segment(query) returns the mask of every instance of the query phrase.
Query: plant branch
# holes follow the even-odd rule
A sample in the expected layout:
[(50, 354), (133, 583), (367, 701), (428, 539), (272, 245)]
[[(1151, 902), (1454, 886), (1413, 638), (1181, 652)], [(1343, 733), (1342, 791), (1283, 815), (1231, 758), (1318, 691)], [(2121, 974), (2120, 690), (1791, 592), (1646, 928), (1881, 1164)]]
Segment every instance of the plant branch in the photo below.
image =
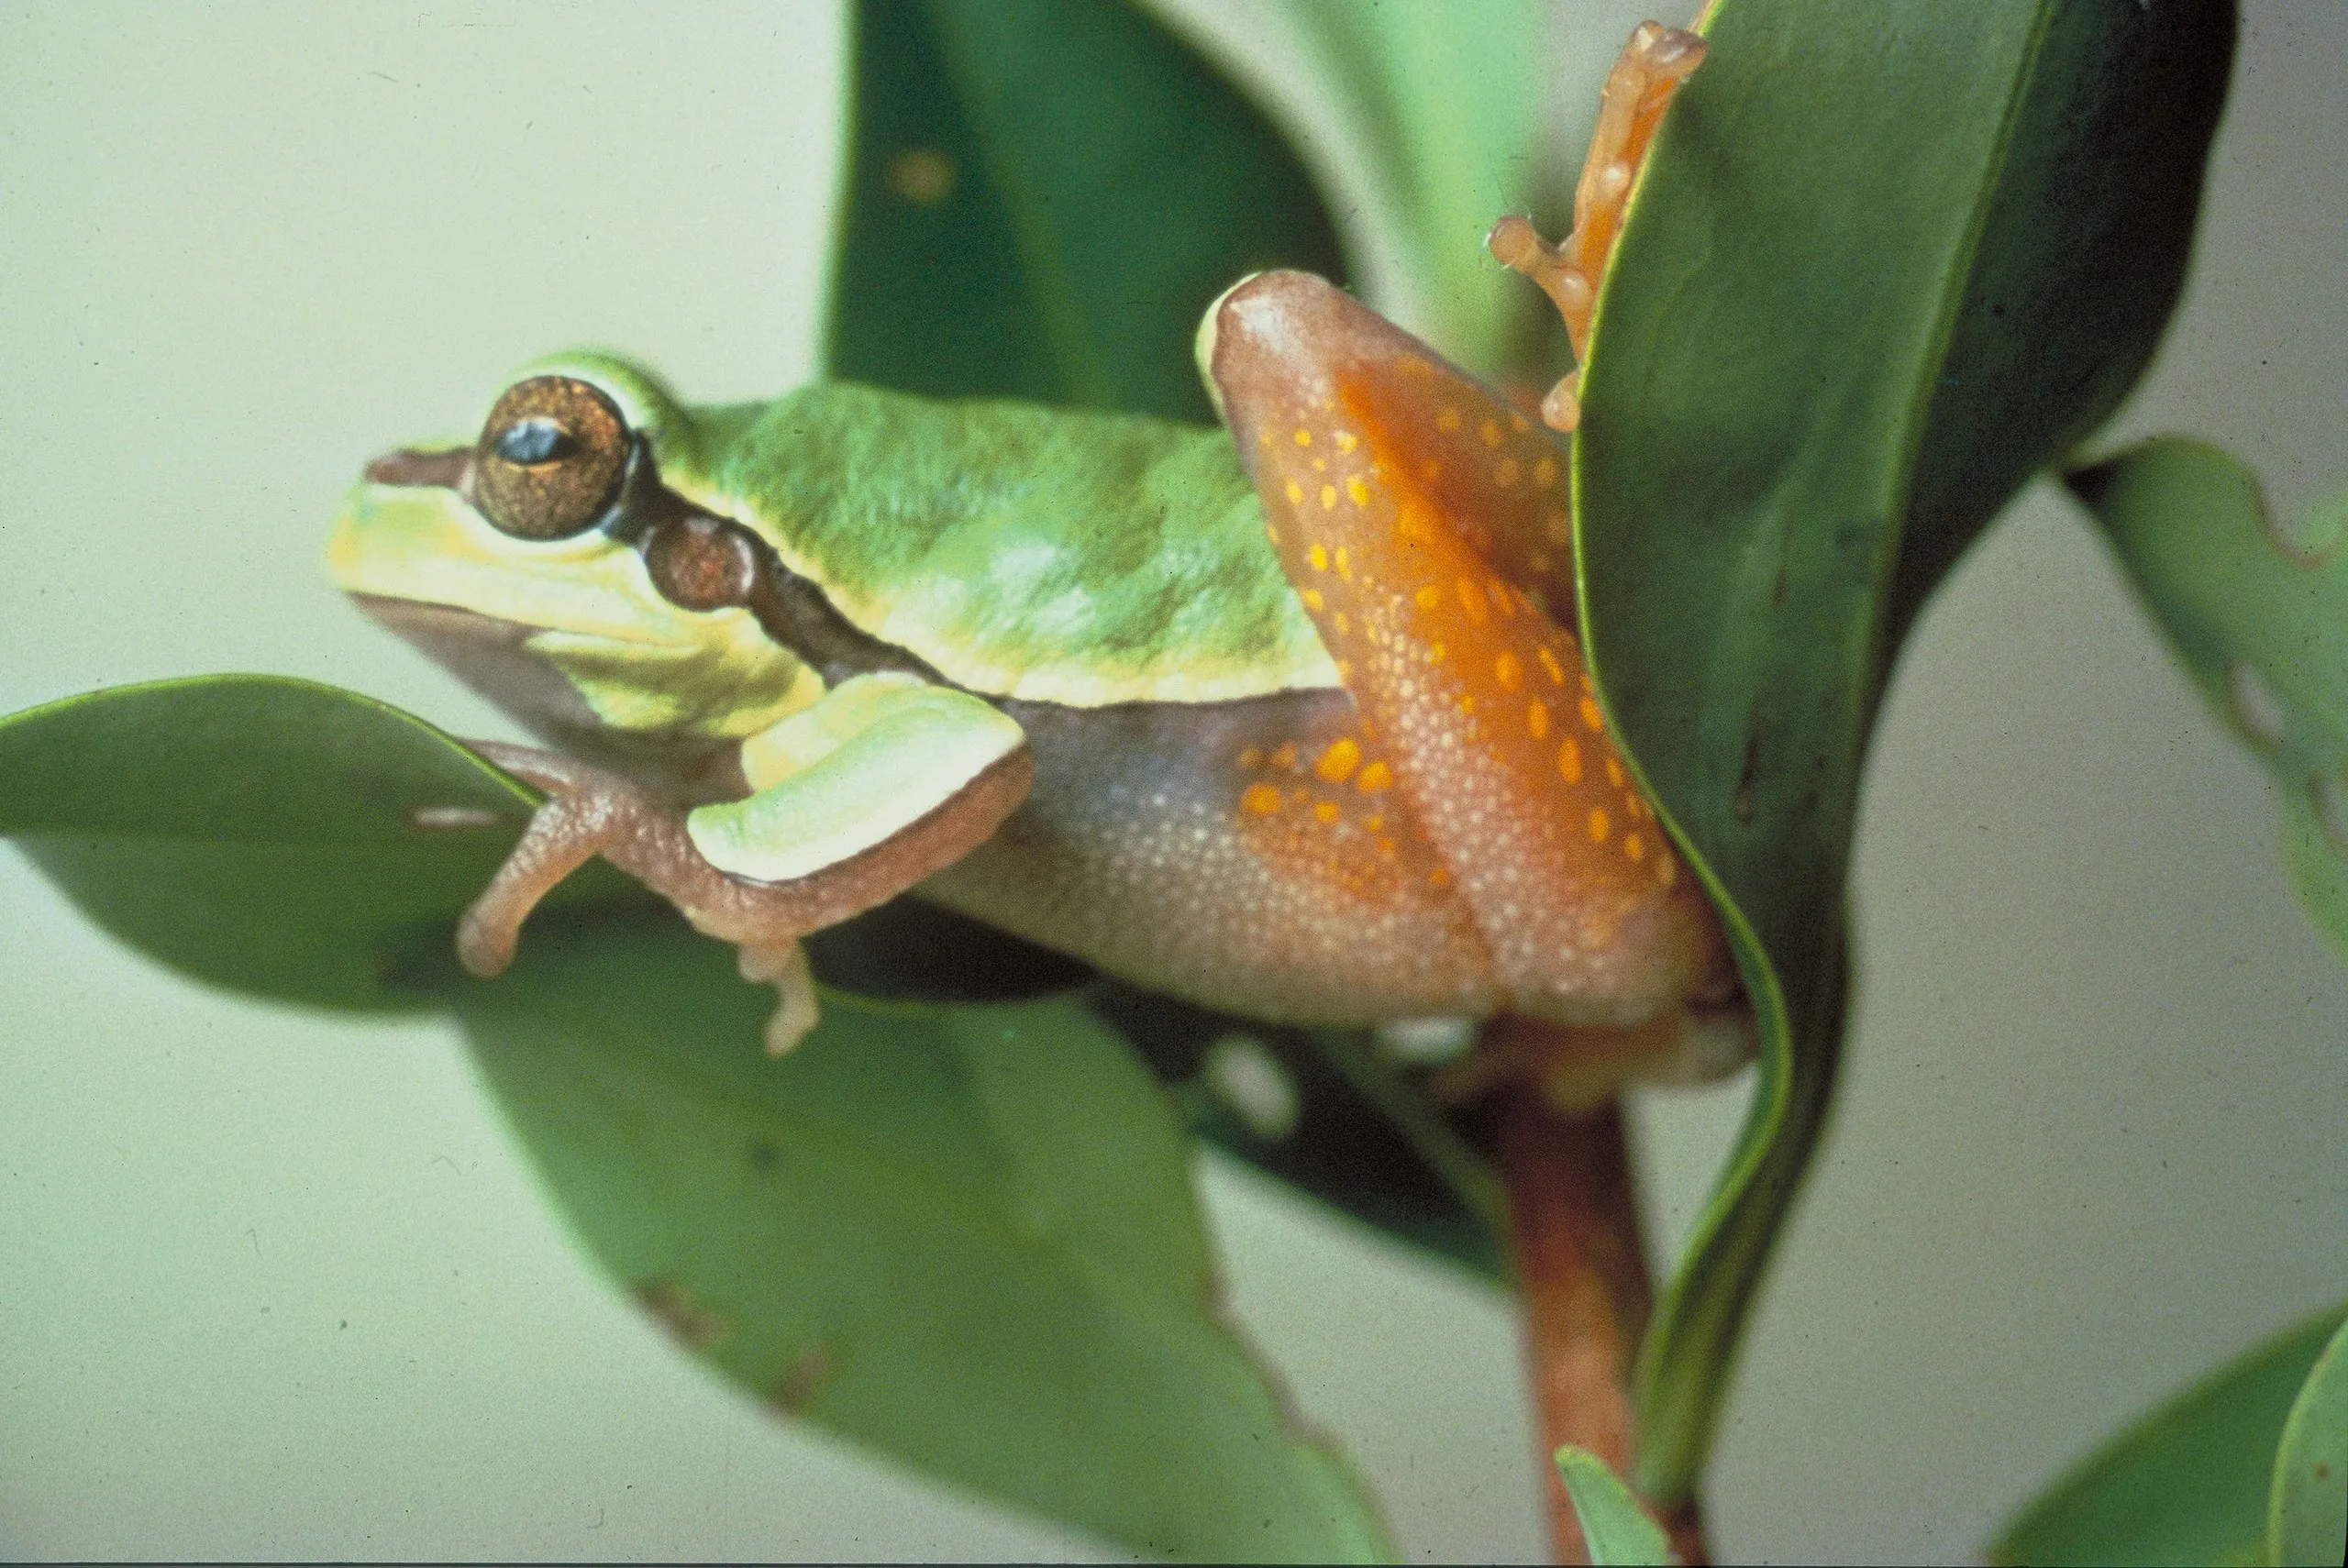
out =
[[(1487, 1142), (1508, 1193), (1511, 1233), (1523, 1302), (1524, 1332), (1543, 1445), (1542, 1469), (1554, 1551), (1561, 1563), (1590, 1561), (1568, 1496), (1548, 1455), (1567, 1442), (1592, 1451), (1621, 1474), (1630, 1474), (1637, 1439), (1630, 1378), (1653, 1298), (1638, 1229), (1622, 1115), (1614, 1099), (1575, 1112), (1556, 1108), (1539, 1076), (1512, 1076), (1490, 1100)], [(1692, 1501), (1657, 1516), (1681, 1561), (1693, 1564), (1708, 1561), (1698, 1506)], [(1491, 1037), (1529, 1031), (1544, 1027), (1508, 1019), (1492, 1027)], [(1512, 1043), (1488, 1036), (1487, 1048)]]

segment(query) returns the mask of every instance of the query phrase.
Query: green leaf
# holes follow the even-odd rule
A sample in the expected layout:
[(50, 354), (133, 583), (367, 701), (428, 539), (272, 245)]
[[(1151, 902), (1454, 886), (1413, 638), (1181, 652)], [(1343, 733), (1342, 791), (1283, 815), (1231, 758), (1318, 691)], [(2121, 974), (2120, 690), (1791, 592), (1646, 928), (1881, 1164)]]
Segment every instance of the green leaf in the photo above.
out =
[(2288, 1411), (2276, 1449), (2269, 1494), (2266, 1529), (2266, 1561), (2288, 1568), (2327, 1568), (2348, 1558), (2348, 1321), (2342, 1322), (2317, 1359)]
[(1098, 0), (858, 0), (851, 24), (855, 45), (847, 208), (833, 280), (827, 360), (832, 375), (936, 396), (1006, 396), (1205, 421), (1213, 417), (1191, 362), (1191, 340), (1203, 308), (1240, 276), (1272, 266), (1300, 267), (1342, 280), (1344, 267), (1329, 216), (1301, 165), (1270, 125), (1187, 46), (1134, 7)]
[(2319, 1355), (2348, 1318), (2348, 1304), (2320, 1313), (2268, 1342), (2156, 1408), (2097, 1450), (2025, 1508), (2001, 1533), (1988, 1553), (1995, 1562), (2042, 1564), (2183, 1564), (2259, 1562), (2265, 1555), (2272, 1466), (2287, 1417)]
[[(122, 941), (193, 977), (257, 995), (336, 1008), (388, 1009), (419, 1005), (382, 984), (384, 967), (426, 936), (442, 940), (516, 839), (537, 797), (426, 723), (380, 702), (330, 688), (274, 677), (225, 676), (128, 686), (71, 698), (0, 719), (0, 827), (94, 921)], [(557, 891), (555, 905), (644, 897), (635, 884), (600, 864)], [(426, 827), (418, 812), (462, 813), (463, 826)]]
[(1630, 1490), (1597, 1455), (1573, 1445), (1557, 1448), (1553, 1458), (1568, 1492), (1592, 1564), (1666, 1564), (1672, 1561), (1665, 1533), (1644, 1511)]
[(2289, 858), (2309, 912), (2344, 945), (2348, 945), (2348, 551), (2340, 547), (2340, 518), (2348, 513), (2348, 492), (2316, 512), (2305, 525), (2287, 532), (2269, 517), (2254, 474), (2230, 455), (2200, 442), (2164, 437), (2066, 477), (2067, 484), (2094, 513), (2132, 581), (2208, 699), (2267, 767), (2285, 802)]
[(1554, 193), (1539, 187), (1543, 171), (1532, 158), (1545, 71), (1549, 18), (1539, 0), (1478, 0), (1443, 5), (1364, 5), (1346, 0), (1287, 0), (1282, 7), (1314, 50), (1351, 111), (1386, 201), (1402, 220), (1402, 237), (1412, 270), (1428, 293), (1430, 336), (1448, 357), (1480, 374), (1498, 374), (1524, 359), (1527, 343), (1555, 324), (1545, 301), (1489, 259), (1482, 237), (1503, 212), (1547, 213)]
[(825, 997), (823, 1026), (787, 1058), (769, 1058), (758, 1043), (770, 996), (734, 977), (726, 952), (664, 913), (627, 910), (545, 922), (499, 981), (471, 981), (435, 947), (402, 977), (457, 1011), (488, 1082), (588, 1249), (695, 1353), (774, 1407), (925, 1469), (1149, 1552), (1192, 1558), (1377, 1560), (1390, 1551), (1359, 1485), (1334, 1453), (1302, 1435), (1220, 1316), (1182, 1132), (1168, 1099), (1119, 1041), (1070, 1001), (917, 1010)]
[(1923, 594), (2027, 474), (2056, 458), (2131, 384), (2173, 307), (2230, 58), (2233, 15), (2223, 0), (1985, 0), (1955, 28), (1937, 0), (1854, 7), (1828, 0), (1719, 0), (1705, 26), (1711, 50), (1666, 120), (1598, 304), (1575, 464), (1581, 613), (1608, 709), (1725, 916), (1762, 1028), (1760, 1075), (1747, 1124), (1678, 1275), (1659, 1304), (1641, 1361), (1640, 1494), (1668, 1505), (1689, 1496), (1708, 1449), (1745, 1310), (1823, 1120), (1844, 1012), (1844, 885), (1864, 745), (1897, 640)]
[[(341, 1009), (415, 1009), (416, 999), (382, 984), (383, 971), (418, 945), (449, 944), (455, 922), (510, 849), (539, 797), (423, 721), (354, 692), (278, 677), (219, 676), (111, 688), (0, 718), (0, 827), (90, 918), (121, 941), (184, 974), (251, 995)], [(852, 993), (933, 1001), (994, 1000), (1069, 989), (1090, 977), (1086, 966), (928, 906), (901, 900), (822, 933), (808, 944), (818, 978)], [(560, 884), (545, 907), (653, 900), (633, 881), (599, 860)]]

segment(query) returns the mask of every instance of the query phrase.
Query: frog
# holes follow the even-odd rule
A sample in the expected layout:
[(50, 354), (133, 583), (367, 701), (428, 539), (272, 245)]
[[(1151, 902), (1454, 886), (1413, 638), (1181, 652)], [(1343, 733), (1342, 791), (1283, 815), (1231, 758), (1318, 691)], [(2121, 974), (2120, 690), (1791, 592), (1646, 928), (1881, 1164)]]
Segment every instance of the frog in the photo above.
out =
[[(624, 358), (578, 350), (527, 364), (497, 394), (475, 437), (397, 449), (369, 465), (333, 527), (328, 570), (358, 605), (512, 713), (544, 747), (474, 743), (481, 755), (546, 797), (458, 930), (459, 957), (477, 976), (502, 972), (536, 903), (599, 854), (737, 951), (740, 974), (778, 991), (766, 1044), (789, 1050), (820, 1016), (803, 939), (901, 895), (946, 908), (1151, 990), (1273, 1023), (1345, 1027), (1508, 1017), (1573, 1033), (1650, 1071), (1707, 1077), (1750, 1052), (1750, 1016), (1722, 924), (1623, 760), (1574, 630), (1565, 386), (1542, 422), (1330, 282), (1278, 270), (1238, 281), (1205, 311), (1196, 355), (1220, 427), (993, 401), (945, 402), (822, 380), (768, 402), (693, 406)], [(1567, 306), (1587, 307), (1645, 138), (1701, 40), (1643, 28), (1615, 70), (1571, 240), (1553, 250), (1518, 219), (1494, 229), (1492, 249)]]

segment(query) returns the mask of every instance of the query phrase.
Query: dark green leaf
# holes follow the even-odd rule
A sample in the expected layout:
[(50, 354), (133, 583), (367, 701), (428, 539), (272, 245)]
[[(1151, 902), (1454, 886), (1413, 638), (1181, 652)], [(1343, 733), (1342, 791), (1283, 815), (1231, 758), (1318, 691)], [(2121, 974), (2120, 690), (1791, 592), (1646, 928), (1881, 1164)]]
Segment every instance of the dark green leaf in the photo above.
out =
[(2348, 945), (2348, 551), (2339, 547), (2338, 518), (2348, 507), (2345, 495), (2288, 532), (2268, 515), (2254, 474), (2226, 453), (2198, 442), (2170, 438), (2153, 441), (2066, 478), (2072, 489), (2094, 512), (2132, 580), (2208, 699), (2266, 765), (2286, 804), (2289, 855), (2306, 905), (2338, 941)]
[(1844, 1010), (1844, 885), (1861, 756), (1897, 635), (1914, 604), (2024, 476), (2061, 454), (2131, 383), (2171, 309), (2231, 50), (2233, 13), (2221, 0), (1986, 0), (1957, 18), (1935, 0), (1852, 8), (1824, 0), (1720, 0), (1705, 27), (1712, 50), (1667, 120), (1598, 304), (1575, 461), (1583, 615), (1609, 708), (1726, 915), (1763, 1032), (1761, 1075), (1744, 1132), (1654, 1323), (1642, 1360), (1641, 1494), (1668, 1503), (1689, 1495), (1707, 1451), (1744, 1313), (1822, 1120)]
[(1503, 1278), (1504, 1196), (1486, 1164), (1359, 1032), (1281, 1028), (1217, 1013), (1106, 981), (1089, 999), (1092, 1011), (1127, 1039), (1173, 1092), (1195, 1132), (1243, 1160), (1368, 1224), (1465, 1265), (1496, 1283)]
[(507, 977), (473, 982), (434, 948), (402, 977), (458, 1011), (490, 1084), (587, 1246), (685, 1345), (775, 1407), (932, 1472), (1149, 1552), (1212, 1559), (1375, 1559), (1390, 1551), (1360, 1487), (1335, 1454), (1301, 1435), (1219, 1316), (1181, 1130), (1168, 1099), (1117, 1039), (1069, 1001), (920, 1011), (825, 997), (825, 1023), (789, 1057), (769, 1058), (758, 1043), (770, 995), (735, 977), (725, 952), (666, 914), (637, 911), (543, 921)]
[(1134, 7), (1094, 0), (859, 0), (854, 10), (854, 105), (847, 207), (833, 283), (827, 358), (831, 374), (936, 396), (1007, 396), (1206, 421), (1211, 414), (1190, 355), (1192, 333), (1207, 304), (1245, 273), (1280, 265), (1343, 277), (1334, 228), (1303, 169), (1268, 123), (1187, 46)]
[[(189, 975), (249, 993), (323, 1006), (373, 1009), (417, 1005), (381, 982), (385, 965), (421, 940), (441, 940), (511, 847), (537, 798), (425, 723), (359, 695), (288, 679), (232, 675), (103, 690), (0, 719), (0, 833), (7, 834), (92, 919), (122, 941)], [(556, 905), (644, 897), (633, 882), (601, 865), (563, 885)], [(417, 812), (466, 812), (467, 826), (421, 826)]]
[(2276, 1448), (2270, 1487), (2266, 1542), (2268, 1562), (2283, 1568), (2326, 1568), (2348, 1559), (2348, 1321), (2344, 1321), (2324, 1347), (2293, 1402)]
[(2185, 1564), (2259, 1562), (2264, 1555), (2272, 1467), (2287, 1416), (2320, 1353), (2348, 1315), (2347, 1307), (2331, 1309), (2262, 1345), (2149, 1414), (2099, 1449), (2041, 1496), (2006, 1528), (1989, 1551), (1993, 1562), (2036, 1564)]
[(1568, 1444), (1557, 1449), (1554, 1458), (1569, 1495), (1592, 1564), (1661, 1565), (1672, 1561), (1665, 1533), (1643, 1510), (1627, 1486), (1596, 1454)]

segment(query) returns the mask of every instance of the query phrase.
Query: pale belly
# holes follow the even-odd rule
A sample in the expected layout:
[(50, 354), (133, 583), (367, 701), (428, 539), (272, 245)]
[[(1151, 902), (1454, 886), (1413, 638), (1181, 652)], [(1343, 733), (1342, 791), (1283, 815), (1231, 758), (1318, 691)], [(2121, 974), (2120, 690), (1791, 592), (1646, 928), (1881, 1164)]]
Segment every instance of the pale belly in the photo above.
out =
[(1296, 1023), (1359, 1024), (1400, 1018), (1488, 1014), (1497, 1008), (1489, 955), (1466, 910), (1437, 874), (1401, 798), (1390, 788), (1364, 789), (1359, 767), (1337, 779), (1330, 751), (1361, 728), (1351, 697), (1329, 689), (1215, 704), (1146, 704), (1089, 710), (1016, 702), (1002, 704), (1027, 730), (1036, 767), (1032, 795), (985, 845), (920, 886), (921, 895), (1135, 983), (1231, 1012)]

